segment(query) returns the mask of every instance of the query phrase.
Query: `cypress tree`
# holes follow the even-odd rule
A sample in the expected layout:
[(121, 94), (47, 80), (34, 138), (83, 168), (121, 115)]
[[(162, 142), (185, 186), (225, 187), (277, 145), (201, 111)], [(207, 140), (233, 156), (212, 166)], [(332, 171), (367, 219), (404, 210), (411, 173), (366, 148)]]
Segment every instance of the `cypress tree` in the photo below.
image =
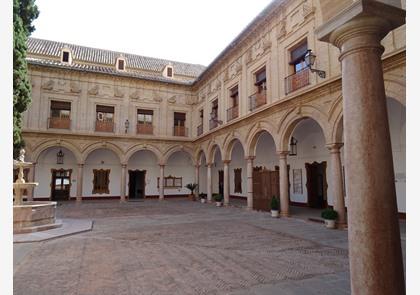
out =
[(21, 148), (24, 147), (24, 142), (21, 135), (22, 121), (22, 113), (26, 111), (31, 101), (31, 85), (27, 73), (27, 66), (26, 57), (27, 47), (26, 43), (29, 36), (35, 29), (31, 22), (38, 17), (39, 12), (34, 0), (14, 0), (13, 5), (13, 88), (13, 143), (14, 147), (13, 152), (13, 158), (17, 157)]

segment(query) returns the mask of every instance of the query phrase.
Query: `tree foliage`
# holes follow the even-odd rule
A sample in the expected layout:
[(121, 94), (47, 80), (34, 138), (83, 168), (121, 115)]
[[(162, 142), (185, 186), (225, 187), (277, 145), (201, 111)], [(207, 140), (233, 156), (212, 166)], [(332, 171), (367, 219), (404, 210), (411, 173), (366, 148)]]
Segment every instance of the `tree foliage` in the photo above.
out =
[(35, 29), (31, 22), (38, 17), (39, 12), (34, 0), (14, 0), (13, 5), (13, 133), (14, 159), (18, 156), (20, 148), (24, 147), (24, 142), (21, 135), (22, 121), (22, 113), (26, 111), (31, 101), (31, 84), (28, 77), (26, 57), (27, 47), (26, 43), (29, 36)]

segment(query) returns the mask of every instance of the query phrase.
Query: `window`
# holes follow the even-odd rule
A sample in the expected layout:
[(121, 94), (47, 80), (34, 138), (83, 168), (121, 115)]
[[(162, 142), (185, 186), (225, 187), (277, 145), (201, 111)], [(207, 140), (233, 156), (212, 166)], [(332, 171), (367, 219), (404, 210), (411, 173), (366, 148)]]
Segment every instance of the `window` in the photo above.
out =
[(174, 126), (185, 126), (186, 115), (185, 113), (175, 112), (174, 115)]
[(173, 75), (173, 68), (171, 67), (167, 67), (167, 75), (168, 77), (172, 77)]
[(114, 128), (114, 107), (112, 106), (97, 105), (96, 108), (96, 126), (95, 130), (97, 131), (106, 132), (113, 132)]
[(255, 85), (257, 88), (257, 93), (261, 93), (266, 90), (266, 71), (265, 67), (255, 73)]
[(69, 118), (70, 116), (71, 106), (71, 102), (57, 101), (51, 101), (50, 112), (50, 116), (54, 118)]
[(238, 85), (234, 86), (234, 87), (230, 89), (230, 97), (232, 98), (231, 103), (232, 101), (232, 107), (234, 107), (238, 105), (238, 99), (239, 95), (238, 90)]
[(70, 53), (69, 51), (63, 51), (62, 56), (62, 62), (69, 63)]
[(234, 169), (234, 193), (242, 193), (242, 185), (241, 187), (242, 182), (242, 178), (241, 174), (242, 170), (241, 168), (236, 168), (238, 169)]
[(199, 125), (203, 125), (204, 119), (204, 111), (202, 108), (199, 112)]
[(69, 129), (70, 129), (70, 122), (71, 102), (59, 101), (51, 101), (50, 110), (50, 117), (48, 120), (48, 128)]
[(118, 69), (120, 70), (124, 70), (124, 60), (118, 60)]
[(212, 118), (217, 119), (218, 117), (218, 99), (216, 99), (212, 102), (211, 117)]
[(307, 44), (306, 39), (305, 41), (290, 51), (291, 59), (290, 63), (289, 64), (293, 66), (293, 72), (296, 73), (306, 68), (305, 57), (305, 55), (307, 51)]
[(204, 116), (204, 111), (202, 108), (199, 112), (199, 120), (197, 128), (197, 136), (201, 136), (199, 135), (203, 134), (203, 130)]
[(94, 176), (93, 181), (93, 188), (92, 193), (95, 194), (105, 194), (103, 193), (109, 194), (109, 181), (110, 169), (94, 169), (93, 172)]
[(137, 114), (137, 118), (138, 124), (152, 124), (153, 120), (153, 110), (138, 109)]

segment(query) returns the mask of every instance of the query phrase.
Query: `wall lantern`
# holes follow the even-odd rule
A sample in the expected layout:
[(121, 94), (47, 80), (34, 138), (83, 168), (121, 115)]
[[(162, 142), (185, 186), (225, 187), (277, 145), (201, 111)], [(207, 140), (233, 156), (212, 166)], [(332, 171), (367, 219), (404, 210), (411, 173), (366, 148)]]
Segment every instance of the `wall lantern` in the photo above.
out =
[(311, 49), (308, 49), (305, 55), (304, 59), (306, 64), (312, 72), (313, 72), (317, 73), (319, 77), (324, 78), (326, 77), (326, 72), (321, 70), (313, 69), (312, 66), (313, 66), (315, 62), (316, 56), (317, 55), (313, 54)]
[(125, 124), (125, 133), (127, 133), (129, 128), (129, 121), (130, 120), (126, 119)]
[(56, 156), (57, 156), (57, 162), (55, 163), (59, 164), (63, 164), (64, 156), (64, 154), (61, 149), (60, 149)]
[(291, 137), (290, 144), (289, 156), (296, 156), (297, 154), (297, 143), (298, 141), (293, 137)]

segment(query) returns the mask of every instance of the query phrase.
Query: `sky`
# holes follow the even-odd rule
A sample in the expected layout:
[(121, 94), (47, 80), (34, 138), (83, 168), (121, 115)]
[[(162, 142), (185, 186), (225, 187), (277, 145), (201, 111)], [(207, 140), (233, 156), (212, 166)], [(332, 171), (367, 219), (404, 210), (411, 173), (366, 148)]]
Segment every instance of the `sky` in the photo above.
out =
[(155, 0), (121, 0), (115, 1), (93, 0), (35, 0), (41, 13), (34, 23), (36, 29), (32, 37), (58, 41), (74, 44), (135, 54), (196, 64), (209, 65), (220, 52), (269, 4), (271, 0)]

